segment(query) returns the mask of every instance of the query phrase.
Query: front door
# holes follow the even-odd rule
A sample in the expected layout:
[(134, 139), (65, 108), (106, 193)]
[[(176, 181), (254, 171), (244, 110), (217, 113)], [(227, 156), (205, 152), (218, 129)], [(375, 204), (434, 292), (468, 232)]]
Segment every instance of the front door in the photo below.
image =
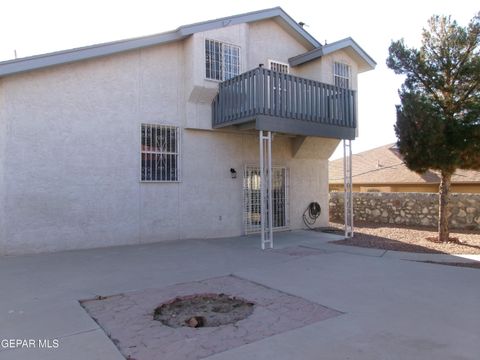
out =
[[(257, 166), (246, 166), (244, 174), (244, 184), (243, 188), (244, 196), (244, 226), (246, 234), (260, 232), (261, 228), (260, 201), (260, 168)], [(272, 186), (273, 230), (283, 230), (289, 228), (288, 209), (288, 172), (286, 168), (274, 166), (272, 169)]]

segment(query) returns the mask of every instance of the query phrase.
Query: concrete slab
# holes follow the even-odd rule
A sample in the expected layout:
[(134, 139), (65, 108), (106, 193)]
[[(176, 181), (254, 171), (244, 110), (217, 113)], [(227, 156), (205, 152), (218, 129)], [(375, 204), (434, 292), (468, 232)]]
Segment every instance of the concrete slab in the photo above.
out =
[(322, 249), (326, 251), (333, 252), (339, 252), (349, 254), (376, 257), (382, 257), (387, 251), (380, 249), (365, 248), (350, 246), (333, 244), (331, 243), (316, 243), (318, 244), (313, 244), (305, 245), (314, 248)]
[(386, 251), (384, 257), (391, 258), (416, 261), (425, 261), (448, 262), (456, 262), (460, 263), (464, 262), (467, 263), (476, 262), (480, 262), (480, 255), (472, 255), (464, 254), (466, 255), (458, 254), (460, 255), (438, 254), (412, 253), (407, 252), (393, 251)]
[(309, 360), (327, 359), (332, 360), (387, 360), (424, 359), (475, 359), (475, 355), (470, 354), (471, 349), (449, 349), (441, 341), (431, 341), (418, 336), (418, 332), (411, 334), (402, 330), (383, 328), (362, 335), (365, 331), (365, 327), (359, 327), (357, 317), (346, 315), (338, 318), (328, 320), (286, 333), (281, 334), (226, 352), (209, 357), (208, 360), (242, 360), (247, 359), (270, 360), (292, 360), (296, 359)]
[[(236, 349), (232, 355), (240, 351), (248, 358), (249, 350), (261, 355), (256, 358), (267, 359), (271, 354), (272, 348), (278, 347), (277, 355), (279, 359), (295, 358), (312, 359), (324, 358), (329, 359), (396, 359), (415, 358), (456, 359), (474, 359), (480, 348), (477, 331), (480, 314), (474, 310), (480, 300), (480, 290), (472, 284), (480, 279), (480, 271), (473, 269), (452, 270), (446, 267), (433, 267), (420, 263), (407, 264), (403, 261), (335, 253), (316, 258), (310, 257), (264, 269), (261, 273), (247, 270), (238, 274), (258, 282), (328, 306), (333, 306), (347, 314), (328, 323), (329, 329), (323, 329), (327, 324), (313, 325), (317, 334), (308, 334), (312, 327), (300, 329), (300, 334), (292, 332), (263, 341), (263, 347), (259, 349), (256, 344), (242, 350)], [(288, 344), (294, 344), (296, 349), (304, 349), (297, 353), (288, 350)], [(312, 344), (307, 344), (302, 340), (306, 337), (311, 339)], [(291, 353), (292, 357), (284, 356)]]
[(45, 339), (56, 338), (82, 332), (98, 329), (98, 325), (84, 312), (77, 301), (71, 300), (63, 300), (49, 299), (48, 301), (36, 300), (28, 302), (20, 302), (16, 305), (9, 304), (8, 306), (2, 304), (0, 314), (0, 339)]
[[(349, 359), (468, 359), (477, 360), (480, 349), (478, 334), (480, 293), (480, 270), (460, 267), (438, 266), (402, 260), (398, 257), (375, 254), (328, 243), (330, 238), (314, 232), (303, 231), (275, 234), (276, 246), (287, 251), (260, 251), (258, 237), (192, 240), (166, 243), (15, 257), (0, 257), (0, 338), (27, 337), (38, 339), (58, 337), (62, 340), (61, 348), (52, 351), (25, 349), (0, 351), (0, 359), (122, 359), (103, 331), (97, 329), (78, 304), (76, 300), (149, 288), (160, 288), (170, 285), (232, 274), (343, 312), (341, 316), (267, 338), (212, 357), (216, 359)], [(290, 249), (297, 247), (315, 248), (323, 251), (291, 253)]]
[(125, 360), (125, 359), (110, 340), (100, 328), (96, 330), (90, 331), (58, 339), (58, 348), (43, 349), (35, 348), (27, 348), (4, 351), (0, 352), (0, 360), (86, 360)]
[[(0, 257), (0, 284), (8, 284), (8, 291), (0, 291), (0, 304), (15, 304), (36, 299), (66, 299), (77, 300), (95, 296), (169, 285), (182, 282), (229, 274), (238, 268), (285, 261), (286, 256), (279, 254), (267, 254), (259, 249), (259, 239), (242, 238), (229, 239), (197, 240), (172, 242), (135, 246), (126, 246), (26, 256), (14, 256)], [(186, 259), (193, 257), (195, 258), (185, 267)]]
[(314, 231), (294, 231), (290, 232), (277, 233), (275, 237), (275, 247), (279, 249), (294, 245), (324, 250), (328, 252), (342, 252), (350, 254), (354, 254), (378, 257), (383, 256), (386, 252), (385, 250), (350, 246), (335, 244), (331, 243), (331, 241), (340, 240), (344, 239), (344, 236), (333, 234)]

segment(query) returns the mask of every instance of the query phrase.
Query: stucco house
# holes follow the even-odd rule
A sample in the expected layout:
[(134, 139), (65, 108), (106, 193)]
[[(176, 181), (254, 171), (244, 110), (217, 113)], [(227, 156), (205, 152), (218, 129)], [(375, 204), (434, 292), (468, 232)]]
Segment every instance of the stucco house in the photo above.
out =
[[(383, 146), (352, 155), (352, 189), (356, 192), (421, 192), (438, 193), (441, 178), (439, 173), (434, 171), (428, 171), (423, 174), (419, 174), (408, 169), (397, 149), (395, 144), (388, 144)], [(457, 170), (452, 177), (451, 191), (457, 193), (480, 193), (480, 171), (468, 170)], [(329, 162), (329, 185), (330, 191), (343, 191), (344, 186), (343, 171), (343, 159), (338, 159)]]
[(0, 62), (0, 254), (16, 254), (155, 242), (173, 239), (227, 237), (262, 231), (267, 242), (272, 230), (303, 228), (302, 214), (310, 202), (318, 202), (323, 210), (316, 224), (325, 226), (328, 221), (328, 159), (341, 140), (355, 139), (357, 126), (357, 75), (375, 67), (375, 61), (350, 37), (324, 46), (279, 7), (180, 27), (171, 32)]

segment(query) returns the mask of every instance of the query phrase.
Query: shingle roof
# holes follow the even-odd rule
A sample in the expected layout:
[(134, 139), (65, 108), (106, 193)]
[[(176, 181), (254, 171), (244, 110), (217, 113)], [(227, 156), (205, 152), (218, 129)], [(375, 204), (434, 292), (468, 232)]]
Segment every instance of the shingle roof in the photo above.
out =
[[(420, 175), (408, 169), (404, 163), (401, 156), (396, 149), (395, 144), (390, 144), (356, 154), (352, 155), (352, 178), (353, 184), (415, 184), (440, 183), (440, 177), (438, 172), (430, 171)], [(343, 183), (343, 159), (338, 159), (329, 162), (329, 183), (334, 184)], [(452, 182), (457, 183), (465, 183), (480, 182), (480, 171), (466, 170), (458, 170), (452, 177)]]

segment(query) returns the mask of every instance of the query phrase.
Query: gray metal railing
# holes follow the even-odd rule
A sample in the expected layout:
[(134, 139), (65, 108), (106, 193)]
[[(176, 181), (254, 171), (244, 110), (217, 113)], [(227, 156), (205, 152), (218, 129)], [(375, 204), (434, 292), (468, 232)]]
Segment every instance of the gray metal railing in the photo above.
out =
[(225, 81), (219, 84), (219, 92), (212, 104), (213, 127), (227, 126), (231, 123), (237, 123), (244, 119), (252, 118), (258, 115), (264, 115), (302, 120), (322, 124), (356, 128), (356, 100), (355, 91), (299, 77), (262, 68), (256, 68)]

